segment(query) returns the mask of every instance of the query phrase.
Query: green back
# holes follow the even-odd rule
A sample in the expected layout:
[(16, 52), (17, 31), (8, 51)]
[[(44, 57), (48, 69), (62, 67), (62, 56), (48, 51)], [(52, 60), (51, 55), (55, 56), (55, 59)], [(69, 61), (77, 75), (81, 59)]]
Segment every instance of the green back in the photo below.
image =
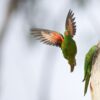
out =
[(86, 54), (84, 67), (84, 73), (86, 77), (86, 73), (90, 71), (91, 71), (92, 61), (93, 56), (96, 51), (97, 46), (96, 45), (92, 47), (91, 47), (87, 54)]
[(95, 53), (97, 49), (97, 46), (96, 45), (91, 48), (90, 49), (86, 55), (85, 59), (84, 70), (84, 79), (85, 83), (84, 96), (86, 94), (89, 82), (91, 74), (92, 65), (92, 61)]
[(73, 40), (71, 35), (66, 36), (65, 34), (64, 38), (64, 42), (63, 40), (61, 47), (64, 57), (68, 59), (71, 58), (75, 57), (75, 56), (77, 52), (76, 44), (74, 40)]

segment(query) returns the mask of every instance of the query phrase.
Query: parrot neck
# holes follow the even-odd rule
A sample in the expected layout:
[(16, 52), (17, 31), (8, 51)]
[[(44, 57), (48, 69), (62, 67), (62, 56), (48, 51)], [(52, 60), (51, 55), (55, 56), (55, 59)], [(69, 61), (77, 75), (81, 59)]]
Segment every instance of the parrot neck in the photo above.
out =
[(65, 41), (67, 39), (68, 40), (72, 39), (72, 37), (69, 33), (68, 35), (68, 32), (64, 34)]
[(68, 32), (69, 31), (65, 30), (64, 35), (68, 36)]
[(65, 30), (64, 35), (65, 39), (66, 37), (71, 38), (72, 38), (71, 34), (67, 31), (69, 30)]

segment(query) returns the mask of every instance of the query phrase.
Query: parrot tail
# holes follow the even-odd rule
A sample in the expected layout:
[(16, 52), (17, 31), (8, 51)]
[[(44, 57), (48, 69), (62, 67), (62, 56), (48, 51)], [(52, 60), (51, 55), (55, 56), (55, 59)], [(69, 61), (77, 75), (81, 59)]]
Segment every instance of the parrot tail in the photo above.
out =
[(88, 75), (85, 80), (85, 84), (84, 95), (84, 97), (86, 93), (88, 88), (90, 77), (90, 75)]
[(74, 70), (74, 66), (71, 66), (70, 71), (71, 72), (75, 71)]

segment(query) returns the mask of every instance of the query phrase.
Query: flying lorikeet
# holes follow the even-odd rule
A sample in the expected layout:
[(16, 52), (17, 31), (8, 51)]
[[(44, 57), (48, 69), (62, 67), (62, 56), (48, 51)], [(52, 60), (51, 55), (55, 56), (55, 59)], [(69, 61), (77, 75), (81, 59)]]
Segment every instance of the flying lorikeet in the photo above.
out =
[(77, 47), (75, 41), (73, 40), (73, 36), (74, 36), (76, 31), (76, 27), (75, 23), (76, 24), (74, 20), (76, 19), (72, 16), (74, 16), (74, 12), (73, 14), (72, 10), (69, 10), (68, 14), (66, 19), (65, 26), (64, 36), (58, 32), (46, 29), (32, 28), (31, 30), (31, 34), (42, 42), (47, 44), (57, 46), (61, 48), (64, 58), (68, 60), (68, 64), (69, 63), (71, 68), (71, 72), (73, 72), (74, 68), (75, 64), (76, 66), (76, 61), (75, 57), (77, 52)]
[(84, 77), (83, 81), (85, 81), (84, 95), (85, 95), (87, 91), (90, 78), (91, 74), (92, 66), (93, 62), (93, 58), (94, 58), (96, 53), (98, 49), (97, 45), (93, 45), (95, 46), (92, 46), (86, 55), (85, 59), (84, 70)]

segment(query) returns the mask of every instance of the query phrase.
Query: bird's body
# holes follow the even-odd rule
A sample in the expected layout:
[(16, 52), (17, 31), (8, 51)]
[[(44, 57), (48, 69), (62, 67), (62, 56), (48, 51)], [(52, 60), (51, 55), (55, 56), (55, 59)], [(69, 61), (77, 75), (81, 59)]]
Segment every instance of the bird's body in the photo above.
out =
[(69, 13), (68, 13), (65, 25), (65, 29), (64, 36), (58, 32), (46, 29), (32, 28), (31, 31), (32, 35), (36, 37), (36, 38), (41, 40), (41, 42), (43, 42), (47, 44), (57, 46), (61, 48), (64, 58), (67, 59), (69, 64), (70, 64), (71, 68), (71, 73), (74, 69), (75, 64), (76, 66), (76, 62), (75, 58), (77, 51), (77, 47), (75, 41), (73, 40), (73, 36), (74, 36), (76, 31), (76, 27), (75, 22), (74, 23), (75, 18), (73, 18), (74, 13), (70, 10), (69, 9)]
[(95, 45), (92, 47), (91, 47), (87, 54), (86, 54), (84, 68), (84, 77), (83, 81), (85, 81), (85, 84), (84, 95), (86, 94), (89, 82), (91, 74), (92, 66), (93, 61), (93, 57), (94, 57), (97, 50), (97, 46)]
[(63, 55), (65, 59), (70, 59), (68, 61), (71, 66), (71, 72), (72, 72), (76, 63), (75, 58), (77, 51), (76, 43), (75, 42), (72, 38), (71, 35), (65, 35), (64, 37), (64, 41), (62, 43), (61, 47)]

